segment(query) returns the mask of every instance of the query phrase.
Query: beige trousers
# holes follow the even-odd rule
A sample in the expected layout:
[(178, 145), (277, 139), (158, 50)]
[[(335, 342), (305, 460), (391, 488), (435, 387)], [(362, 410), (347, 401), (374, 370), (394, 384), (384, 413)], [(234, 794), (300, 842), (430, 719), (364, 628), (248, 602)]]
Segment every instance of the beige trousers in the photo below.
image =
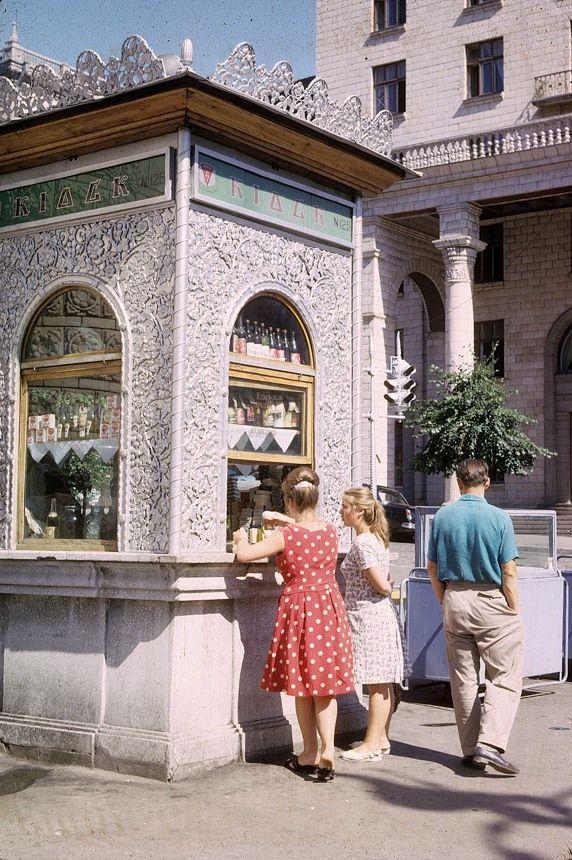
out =
[[(443, 621), (449, 666), (452, 698), (463, 755), (472, 755), (476, 743), (486, 743), (505, 751), (519, 703), (522, 687), (523, 630), (520, 615), (509, 607), (502, 591), (497, 586), (463, 583), (447, 583), (443, 604)], [(482, 707), (478, 695), (480, 658), (484, 661), (486, 686), (484, 701)]]

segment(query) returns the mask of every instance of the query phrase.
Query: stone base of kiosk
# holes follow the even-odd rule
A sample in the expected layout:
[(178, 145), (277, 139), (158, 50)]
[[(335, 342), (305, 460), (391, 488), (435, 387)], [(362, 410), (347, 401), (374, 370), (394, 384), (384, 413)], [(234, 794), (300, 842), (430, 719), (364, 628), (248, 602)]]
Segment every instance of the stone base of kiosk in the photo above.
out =
[[(58, 553), (47, 560), (18, 553), (0, 555), (0, 749), (18, 756), (97, 767), (164, 780), (182, 780), (198, 772), (241, 759), (250, 760), (285, 751), (300, 740), (293, 698), (265, 693), (258, 687), (272, 627), (279, 590), (271, 565), (250, 565), (248, 575), (237, 578), (237, 569), (226, 553), (190, 559), (156, 556), (109, 554), (105, 557), (76, 553)], [(340, 697), (339, 732), (347, 733), (365, 726), (367, 714), (354, 695)]]

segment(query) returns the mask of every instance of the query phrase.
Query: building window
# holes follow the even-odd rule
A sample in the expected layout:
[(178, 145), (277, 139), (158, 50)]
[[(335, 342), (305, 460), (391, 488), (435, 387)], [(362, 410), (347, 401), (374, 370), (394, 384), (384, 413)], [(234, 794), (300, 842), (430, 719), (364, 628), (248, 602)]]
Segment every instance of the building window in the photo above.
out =
[(483, 225), (480, 229), (480, 239), (487, 243), (487, 247), (477, 254), (474, 277), (475, 283), (487, 283), (502, 282), (504, 278), (504, 236), (503, 223), (488, 225)]
[(501, 93), (504, 88), (503, 59), (503, 39), (500, 38), (467, 46), (467, 60), (468, 94), (470, 98), (493, 94)]
[(497, 0), (467, 0), (467, 7), (473, 7), (481, 5), (486, 5), (492, 2), (493, 3), (497, 2)]
[(406, 0), (375, 0), (374, 5), (374, 31), (381, 31), (388, 28), (405, 24), (406, 18)]
[(312, 347), (305, 327), (299, 315), (280, 298), (272, 294), (264, 294), (253, 299), (245, 305), (236, 320), (230, 341), (227, 440), (227, 540), (231, 541), (233, 531), (241, 527), (254, 530), (262, 528), (262, 510), (282, 510), (280, 485), (285, 475), (295, 466), (313, 463), (314, 391), (315, 372)]
[(121, 335), (112, 309), (102, 297), (88, 289), (66, 289), (53, 297), (40, 308), (26, 334), (21, 360), (21, 404), (18, 545), (28, 548), (76, 548), (117, 550), (119, 459), (121, 417), (122, 356)]
[(405, 92), (405, 60), (373, 68), (374, 80), (375, 108), (376, 113), (382, 110), (387, 110), (393, 113), (404, 113), (406, 105)]
[(487, 359), (494, 353), (494, 375), (501, 378), (504, 377), (504, 320), (497, 320), (480, 322), (475, 324), (475, 352), (478, 359)]

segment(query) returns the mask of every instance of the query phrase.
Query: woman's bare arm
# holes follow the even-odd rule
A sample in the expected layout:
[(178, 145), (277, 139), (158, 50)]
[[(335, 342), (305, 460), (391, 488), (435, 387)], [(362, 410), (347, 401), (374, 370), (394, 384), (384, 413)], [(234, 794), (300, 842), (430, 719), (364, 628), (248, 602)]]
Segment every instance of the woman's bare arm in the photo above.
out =
[(240, 529), (233, 534), (233, 543), (235, 551), (236, 559), (239, 563), (245, 563), (254, 561), (279, 554), (284, 550), (285, 542), (281, 530), (277, 530), (271, 535), (263, 540), (253, 544), (249, 544), (244, 529)]
[(379, 566), (372, 566), (362, 570), (363, 575), (377, 592), (385, 596), (390, 596), (392, 592), (392, 584), (387, 575)]

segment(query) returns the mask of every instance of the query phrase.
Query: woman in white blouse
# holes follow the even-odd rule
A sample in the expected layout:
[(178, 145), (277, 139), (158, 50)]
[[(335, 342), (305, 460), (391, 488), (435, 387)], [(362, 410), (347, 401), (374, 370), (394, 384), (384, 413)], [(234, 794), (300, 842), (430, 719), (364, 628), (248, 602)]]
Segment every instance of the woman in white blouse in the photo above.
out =
[(367, 684), (369, 693), (369, 709), (367, 731), (364, 739), (358, 747), (342, 753), (342, 758), (352, 761), (374, 761), (390, 753), (389, 729), (392, 716), (396, 706), (396, 693), (406, 673), (402, 627), (391, 600), (392, 583), (389, 578), (389, 529), (383, 509), (369, 489), (361, 487), (347, 490), (342, 497), (341, 514), (344, 524), (356, 531), (356, 537), (342, 565), (342, 569), (346, 582), (345, 600), (354, 653), (354, 675), (356, 684)]

